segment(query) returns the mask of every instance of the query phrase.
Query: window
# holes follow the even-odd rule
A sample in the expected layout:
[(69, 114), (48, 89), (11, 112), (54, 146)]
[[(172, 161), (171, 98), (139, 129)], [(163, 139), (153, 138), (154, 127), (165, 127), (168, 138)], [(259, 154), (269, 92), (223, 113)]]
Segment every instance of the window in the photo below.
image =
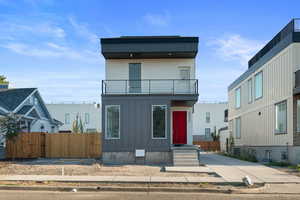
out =
[(297, 132), (300, 132), (300, 101), (298, 98), (297, 103), (297, 112), (296, 110), (297, 114)]
[(210, 112), (206, 112), (206, 123), (210, 123)]
[(70, 115), (71, 114), (67, 113), (65, 115), (65, 124), (70, 124)]
[(165, 105), (153, 105), (152, 108), (152, 137), (156, 139), (162, 138), (166, 138), (166, 126), (167, 110), (167, 106)]
[(208, 138), (211, 136), (211, 132), (210, 128), (205, 128), (205, 137)]
[(105, 108), (106, 120), (105, 133), (106, 139), (119, 139), (120, 137), (120, 106), (118, 105), (107, 105)]
[(241, 88), (240, 87), (236, 89), (235, 92), (235, 103), (236, 105), (235, 104), (236, 108), (240, 108), (241, 106)]
[(277, 104), (275, 104), (276, 124), (275, 133), (287, 133), (287, 102), (285, 101)]
[(90, 117), (89, 113), (85, 113), (85, 124), (89, 124), (90, 118)]
[(248, 82), (248, 103), (252, 103), (252, 91), (253, 93), (252, 88), (252, 79), (249, 79)]
[(236, 118), (235, 129), (236, 134), (236, 138), (239, 139), (241, 138), (241, 118), (239, 117), (240, 118)]
[(256, 74), (255, 77), (255, 99), (257, 99), (262, 98), (263, 94), (263, 77), (262, 72), (260, 72)]

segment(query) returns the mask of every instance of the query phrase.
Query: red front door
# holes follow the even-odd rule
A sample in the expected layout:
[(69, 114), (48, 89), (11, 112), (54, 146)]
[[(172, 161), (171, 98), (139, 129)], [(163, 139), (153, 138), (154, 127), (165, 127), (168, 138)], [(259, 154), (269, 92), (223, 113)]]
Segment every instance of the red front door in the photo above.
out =
[(185, 111), (174, 111), (172, 116), (173, 118), (173, 144), (187, 144), (187, 112)]

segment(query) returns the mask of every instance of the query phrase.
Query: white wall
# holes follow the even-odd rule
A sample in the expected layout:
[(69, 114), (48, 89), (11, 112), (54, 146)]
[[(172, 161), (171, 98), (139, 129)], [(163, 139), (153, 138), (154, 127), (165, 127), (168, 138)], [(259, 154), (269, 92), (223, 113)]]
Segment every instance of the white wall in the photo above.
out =
[[(94, 104), (48, 104), (46, 105), (52, 117), (64, 123), (64, 125), (60, 126), (59, 130), (72, 130), (72, 124), (75, 119), (76, 119), (76, 116), (79, 112), (79, 117), (80, 115), (85, 129), (95, 129), (99, 132), (101, 132), (101, 108), (96, 108)], [(70, 114), (70, 123), (68, 124), (65, 123), (65, 116), (66, 112)], [(90, 117), (89, 123), (87, 125), (85, 122), (85, 113), (88, 113)]]
[[(214, 127), (216, 127), (216, 131), (221, 128), (227, 126), (227, 124), (224, 120), (224, 111), (228, 108), (228, 104), (226, 103), (197, 103), (194, 105), (193, 122), (193, 135), (205, 135), (205, 128), (210, 128), (212, 133), (214, 131)], [(206, 123), (206, 112), (210, 112), (210, 123)]]

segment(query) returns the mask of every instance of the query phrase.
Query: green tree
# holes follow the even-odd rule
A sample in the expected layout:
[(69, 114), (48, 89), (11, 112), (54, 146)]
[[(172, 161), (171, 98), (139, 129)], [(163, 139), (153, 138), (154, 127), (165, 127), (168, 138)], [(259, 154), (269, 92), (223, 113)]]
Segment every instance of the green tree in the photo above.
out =
[(22, 128), (20, 124), (19, 119), (16, 115), (12, 114), (5, 116), (0, 118), (0, 132), (4, 134), (7, 139), (12, 139), (17, 136), (19, 135), (22, 130)]
[(214, 126), (214, 130), (211, 134), (212, 137), (214, 141), (219, 141), (220, 137), (218, 133), (217, 134), (216, 126)]
[(73, 121), (72, 130), (73, 133), (84, 133), (84, 127), (82, 122), (81, 115), (80, 117), (78, 113), (76, 116), (76, 119)]
[(0, 76), (0, 83), (8, 83), (8, 81), (7, 81), (5, 76), (1, 75)]

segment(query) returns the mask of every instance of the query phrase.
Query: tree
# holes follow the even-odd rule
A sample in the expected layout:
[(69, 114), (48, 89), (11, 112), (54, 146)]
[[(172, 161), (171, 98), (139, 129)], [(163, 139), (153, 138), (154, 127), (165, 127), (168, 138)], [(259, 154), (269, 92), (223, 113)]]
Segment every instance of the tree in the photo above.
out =
[(12, 139), (16, 137), (22, 130), (22, 128), (20, 124), (18, 116), (17, 116), (14, 114), (10, 114), (6, 116), (0, 118), (0, 133), (4, 134), (4, 136), (8, 139)]
[(5, 76), (1, 75), (0, 76), (0, 83), (8, 83), (8, 81), (7, 81)]
[(214, 126), (214, 130), (211, 134), (211, 135), (213, 139), (213, 141), (219, 141), (220, 136), (219, 135), (217, 132), (216, 127), (217, 126)]
[(81, 117), (79, 116), (79, 112), (76, 116), (76, 119), (73, 121), (72, 130), (73, 133), (84, 133), (84, 129)]

